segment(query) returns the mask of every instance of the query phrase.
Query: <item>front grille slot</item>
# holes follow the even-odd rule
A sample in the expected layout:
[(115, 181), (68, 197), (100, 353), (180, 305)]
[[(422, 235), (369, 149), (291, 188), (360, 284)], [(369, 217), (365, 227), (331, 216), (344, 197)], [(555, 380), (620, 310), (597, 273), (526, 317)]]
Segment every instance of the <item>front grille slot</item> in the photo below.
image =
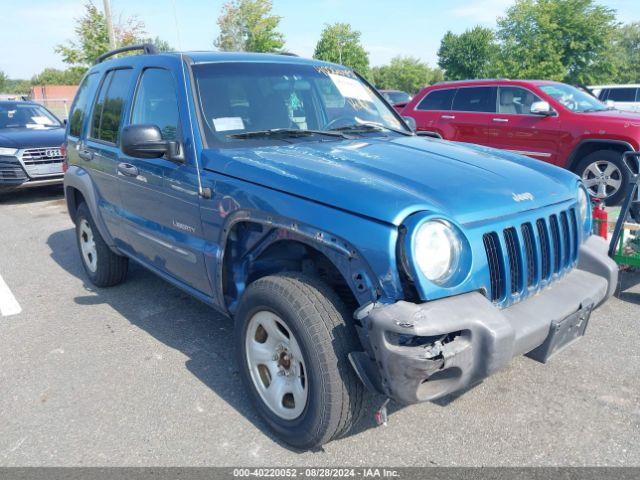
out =
[(494, 231), (483, 235), (483, 240), (487, 256), (490, 278), (491, 289), (490, 296), (491, 300), (495, 302), (499, 301), (504, 296), (505, 282), (505, 277), (503, 257), (498, 236)]
[(489, 232), (482, 235), (490, 278), (490, 292), (486, 295), (495, 303), (508, 302), (511, 297), (518, 297), (531, 289), (544, 285), (556, 275), (561, 275), (573, 266), (578, 256), (579, 242), (578, 224), (574, 208), (552, 214), (548, 217), (538, 219), (534, 222), (526, 222), (519, 225), (506, 228), (501, 232)]
[(547, 230), (546, 223), (543, 219), (538, 219), (536, 223), (540, 245), (541, 263), (541, 278), (546, 281), (550, 276), (551, 264), (549, 239)]
[(521, 228), (524, 246), (526, 265), (526, 284), (528, 288), (534, 285), (537, 275), (537, 268), (535, 246), (535, 237), (531, 223), (524, 223)]
[(511, 294), (516, 294), (520, 291), (522, 282), (521, 257), (519, 244), (515, 228), (511, 227), (504, 230), (504, 238), (507, 251), (510, 275)]
[(554, 262), (554, 273), (558, 273), (560, 271), (562, 262), (562, 255), (559, 229), (558, 220), (556, 215), (551, 215), (549, 225), (550, 223), (550, 231), (552, 243)]
[(60, 146), (56, 147), (30, 148), (23, 151), (21, 160), (26, 170), (30, 177), (39, 177), (55, 175), (62, 175), (62, 164), (65, 158), (62, 154)]

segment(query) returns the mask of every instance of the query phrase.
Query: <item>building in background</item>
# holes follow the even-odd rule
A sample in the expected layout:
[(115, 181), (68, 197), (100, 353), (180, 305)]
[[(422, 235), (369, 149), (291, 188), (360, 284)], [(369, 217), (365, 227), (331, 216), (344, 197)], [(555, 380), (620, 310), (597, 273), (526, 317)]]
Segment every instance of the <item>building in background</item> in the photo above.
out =
[(78, 85), (36, 85), (31, 88), (30, 99), (43, 105), (55, 114), (62, 119), (68, 118), (69, 109), (77, 91)]

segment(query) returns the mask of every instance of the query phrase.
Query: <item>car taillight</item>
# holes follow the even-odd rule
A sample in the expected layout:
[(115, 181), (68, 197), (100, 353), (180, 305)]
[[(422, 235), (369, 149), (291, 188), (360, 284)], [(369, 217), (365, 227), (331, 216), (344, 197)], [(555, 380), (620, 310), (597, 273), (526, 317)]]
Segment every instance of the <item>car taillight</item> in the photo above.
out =
[(68, 161), (66, 148), (66, 144), (64, 143), (60, 145), (60, 153), (63, 158), (62, 168), (63, 174), (64, 172), (65, 174), (68, 169)]

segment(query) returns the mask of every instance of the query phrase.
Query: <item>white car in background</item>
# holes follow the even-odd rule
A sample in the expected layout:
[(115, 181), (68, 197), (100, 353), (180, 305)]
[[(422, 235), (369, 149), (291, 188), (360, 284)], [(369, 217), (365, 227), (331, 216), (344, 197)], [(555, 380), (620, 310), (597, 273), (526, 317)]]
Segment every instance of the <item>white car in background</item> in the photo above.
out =
[(627, 111), (640, 112), (640, 84), (623, 84), (621, 85), (601, 85), (588, 87), (597, 98), (603, 102), (617, 109)]

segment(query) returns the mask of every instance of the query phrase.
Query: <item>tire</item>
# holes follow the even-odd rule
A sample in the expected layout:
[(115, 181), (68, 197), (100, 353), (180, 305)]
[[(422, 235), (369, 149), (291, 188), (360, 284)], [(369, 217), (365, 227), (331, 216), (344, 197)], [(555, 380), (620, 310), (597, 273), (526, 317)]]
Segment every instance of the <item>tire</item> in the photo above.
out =
[(83, 202), (78, 207), (76, 215), (76, 238), (83, 267), (91, 282), (98, 287), (110, 287), (122, 283), (125, 279), (128, 267), (128, 259), (113, 252), (105, 242), (95, 224), (87, 205)]
[[(598, 150), (584, 157), (577, 165), (575, 171), (582, 179), (592, 197), (603, 199), (608, 206), (613, 206), (620, 205), (624, 199), (629, 179), (628, 171), (622, 159), (622, 153), (612, 150)], [(612, 183), (620, 183), (617, 188), (612, 187)], [(598, 173), (604, 176), (598, 182)], [(598, 188), (603, 186), (604, 190)]]
[[(348, 317), (343, 303), (329, 287), (316, 278), (296, 273), (285, 273), (261, 278), (249, 285), (242, 297), (235, 319), (235, 338), (242, 379), (259, 414), (282, 441), (298, 449), (313, 449), (346, 434), (357, 421), (363, 408), (364, 388), (350, 365), (347, 355), (352, 351), (359, 349), (354, 328), (345, 321)], [(292, 379), (280, 374), (291, 385), (291, 392), (298, 381), (306, 390), (305, 403), (297, 403), (293, 393), (285, 393), (280, 401), (280, 395), (288, 389), (278, 390), (280, 404), (272, 408), (266, 400), (268, 387), (277, 386), (278, 370), (286, 372), (286, 366), (281, 364), (282, 353), (275, 349), (272, 361), (252, 368), (250, 362), (254, 343), (269, 346), (273, 336), (270, 332), (264, 340), (258, 337), (259, 328), (268, 323), (270, 318), (281, 323), (279, 329), (290, 337)], [(303, 367), (295, 370), (296, 358), (293, 340), (297, 343)], [(281, 415), (289, 395), (290, 410), (297, 410), (286, 418)], [(271, 379), (267, 384), (265, 376)], [(270, 373), (264, 374), (265, 367)]]

